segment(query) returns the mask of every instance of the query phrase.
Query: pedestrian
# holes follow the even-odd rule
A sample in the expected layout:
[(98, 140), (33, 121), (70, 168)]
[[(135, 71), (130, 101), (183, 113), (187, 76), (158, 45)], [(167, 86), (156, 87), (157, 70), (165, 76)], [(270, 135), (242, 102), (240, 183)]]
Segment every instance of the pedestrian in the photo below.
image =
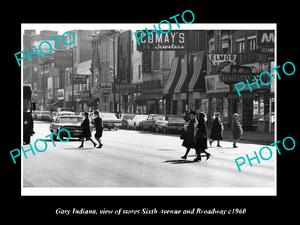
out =
[(96, 143), (91, 139), (91, 134), (89, 122), (89, 117), (88, 119), (89, 115), (88, 112), (84, 112), (85, 118), (81, 124), (82, 130), (82, 140), (81, 145), (77, 148), (81, 148), (83, 147), (84, 139), (85, 138), (87, 139), (85, 140), (89, 140), (94, 144), (94, 148), (96, 147)]
[(217, 140), (217, 147), (221, 147), (220, 144), (220, 140), (224, 139), (222, 137), (223, 129), (223, 124), (221, 123), (220, 114), (218, 111), (215, 115), (212, 125), (212, 127), (210, 137), (212, 140), (209, 141), (211, 147), (214, 141)]
[(198, 114), (198, 118), (197, 131), (195, 138), (195, 147), (197, 155), (197, 157), (193, 160), (196, 161), (201, 161), (201, 153), (205, 153), (207, 158), (206, 160), (208, 160), (210, 155), (210, 153), (206, 152), (207, 146), (207, 134), (206, 129), (205, 114), (201, 112)]
[(240, 116), (236, 113), (234, 113), (233, 116), (232, 126), (233, 142), (233, 148), (237, 148), (236, 144), (239, 139), (240, 139), (242, 134), (243, 134), (243, 130), (240, 123), (238, 119), (239, 117)]
[(185, 136), (182, 145), (183, 146), (187, 148), (186, 151), (185, 155), (180, 158), (187, 160), (186, 159), (188, 154), (191, 148), (195, 148), (195, 136), (197, 132), (197, 127), (198, 123), (195, 117), (196, 116), (196, 112), (194, 111), (190, 111), (189, 115), (190, 119), (185, 129), (186, 129)]
[(94, 124), (96, 132), (94, 136), (97, 141), (98, 141), (99, 145), (97, 148), (102, 148), (103, 144), (102, 145), (100, 137), (101, 139), (103, 132), (103, 124), (102, 119), (99, 115), (99, 112), (96, 110), (94, 113), (95, 116), (92, 123)]

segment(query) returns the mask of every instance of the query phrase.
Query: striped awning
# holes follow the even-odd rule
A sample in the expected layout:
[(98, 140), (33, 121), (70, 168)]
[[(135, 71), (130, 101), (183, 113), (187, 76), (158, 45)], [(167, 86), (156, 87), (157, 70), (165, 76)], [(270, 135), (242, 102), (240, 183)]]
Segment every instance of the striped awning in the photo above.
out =
[(180, 64), (178, 63), (179, 61), (179, 57), (175, 57), (174, 59), (173, 57), (170, 75), (166, 84), (163, 91), (164, 94), (173, 93), (174, 91), (175, 86), (177, 83), (179, 79), (180, 75)]
[(187, 75), (187, 57), (185, 56), (182, 70), (179, 80), (174, 90), (174, 93), (179, 93), (186, 92), (182, 90), (183, 86), (183, 85), (185, 82)]
[(205, 65), (204, 66), (205, 51), (203, 51), (196, 54), (196, 61), (195, 65), (194, 72), (190, 81), (189, 86), (189, 91), (192, 92), (201, 90), (205, 91), (205, 83), (204, 74), (202, 80), (200, 80), (200, 73), (202, 69)]

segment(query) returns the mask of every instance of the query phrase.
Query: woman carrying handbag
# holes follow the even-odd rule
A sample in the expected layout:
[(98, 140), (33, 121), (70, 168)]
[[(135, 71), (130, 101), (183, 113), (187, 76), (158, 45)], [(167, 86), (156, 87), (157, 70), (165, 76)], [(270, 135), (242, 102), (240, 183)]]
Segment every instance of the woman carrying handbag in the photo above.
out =
[(201, 153), (205, 153), (207, 158), (206, 160), (208, 160), (210, 155), (210, 153), (206, 152), (207, 146), (207, 136), (205, 118), (205, 114), (201, 112), (200, 112), (198, 117), (198, 121), (197, 128), (198, 128), (197, 132), (195, 136), (195, 144), (194, 146), (196, 150), (197, 156), (194, 160), (195, 162), (197, 161), (201, 161)]

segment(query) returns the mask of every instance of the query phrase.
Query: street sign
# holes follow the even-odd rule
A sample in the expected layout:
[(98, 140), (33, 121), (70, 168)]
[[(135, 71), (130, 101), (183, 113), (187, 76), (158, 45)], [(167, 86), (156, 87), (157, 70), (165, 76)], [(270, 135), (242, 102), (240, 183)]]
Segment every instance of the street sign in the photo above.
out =
[(87, 83), (87, 79), (89, 76), (90, 75), (75, 74), (70, 74), (70, 78), (71, 78), (73, 84), (85, 84)]
[(54, 53), (54, 67), (57, 68), (72, 68), (72, 55), (71, 55), (66, 52), (62, 52), (58, 51)]

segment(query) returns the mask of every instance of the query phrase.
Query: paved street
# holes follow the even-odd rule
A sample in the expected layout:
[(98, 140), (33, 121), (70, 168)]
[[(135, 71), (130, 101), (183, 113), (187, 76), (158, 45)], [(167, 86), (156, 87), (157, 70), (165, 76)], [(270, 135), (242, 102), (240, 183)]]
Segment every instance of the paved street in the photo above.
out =
[[(67, 144), (56, 140), (54, 148), (50, 138), (46, 139), (49, 148), (44, 152), (36, 152), (34, 157), (31, 152), (27, 152), (27, 160), (23, 155), (23, 187), (30, 187), (275, 187), (275, 167), (277, 151), (272, 146), (273, 156), (269, 161), (262, 160), (259, 155), (260, 165), (256, 159), (252, 160), (253, 167), (249, 166), (248, 159), (239, 172), (234, 160), (239, 157), (246, 157), (247, 152), (250, 158), (254, 157), (253, 151), (258, 151), (265, 145), (239, 143), (237, 149), (233, 149), (231, 142), (221, 142), (222, 148), (216, 148), (216, 141), (207, 151), (212, 154), (208, 162), (204, 155), (201, 162), (193, 162), (195, 151), (191, 149), (189, 158), (185, 161), (180, 158), (185, 152), (185, 148), (181, 146), (182, 142), (177, 134), (161, 134), (131, 130), (125, 130), (111, 131), (105, 130), (102, 139), (104, 145), (102, 149), (93, 148), (92, 142), (85, 142), (84, 148), (79, 149), (80, 141), (72, 138)], [(45, 137), (50, 134), (48, 122), (35, 121), (35, 134), (31, 140), (32, 146), (36, 139)], [(40, 150), (44, 148), (43, 141), (36, 143)], [(269, 152), (264, 149), (263, 154), (264, 158), (269, 158)], [(29, 149), (29, 145), (25, 145), (24, 149)]]

